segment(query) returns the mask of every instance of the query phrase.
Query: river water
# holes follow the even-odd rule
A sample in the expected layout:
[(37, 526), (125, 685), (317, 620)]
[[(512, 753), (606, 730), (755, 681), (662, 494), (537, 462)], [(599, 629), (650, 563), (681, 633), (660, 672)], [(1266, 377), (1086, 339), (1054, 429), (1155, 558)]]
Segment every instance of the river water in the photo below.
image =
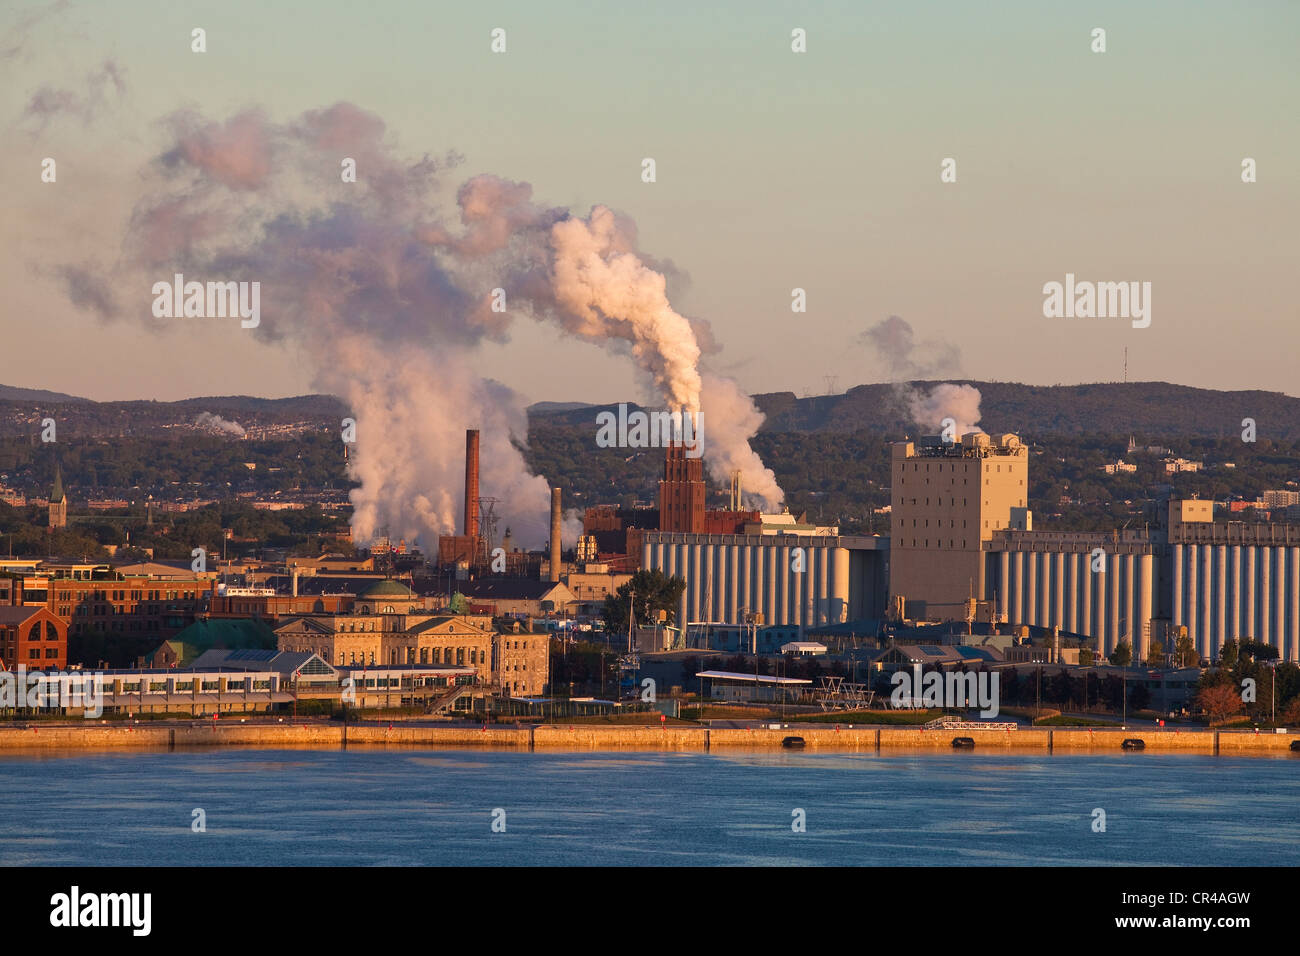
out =
[(1062, 755), (888, 752), (883, 754), (518, 752), (478, 750), (315, 750), (215, 749), (202, 751), (0, 755), (0, 865), (767, 865), (1300, 865), (1300, 759), (1146, 754)]

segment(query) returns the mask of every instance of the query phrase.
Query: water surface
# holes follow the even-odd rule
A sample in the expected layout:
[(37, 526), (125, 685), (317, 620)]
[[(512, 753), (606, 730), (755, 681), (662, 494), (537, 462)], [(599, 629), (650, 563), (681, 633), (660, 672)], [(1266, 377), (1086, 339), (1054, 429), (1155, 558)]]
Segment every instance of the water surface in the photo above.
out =
[[(1300, 759), (1146, 754), (1060, 755), (964, 753), (864, 754), (452, 751), (414, 749), (342, 751), (239, 749), (93, 754), (0, 755), (0, 864), (5, 865), (837, 865), (1300, 865)], [(192, 832), (195, 808), (204, 810), (207, 832)], [(1096, 808), (1105, 810), (1106, 832), (1093, 832)], [(505, 832), (492, 832), (496, 809), (504, 810)], [(802, 810), (807, 832), (794, 832), (795, 810)]]

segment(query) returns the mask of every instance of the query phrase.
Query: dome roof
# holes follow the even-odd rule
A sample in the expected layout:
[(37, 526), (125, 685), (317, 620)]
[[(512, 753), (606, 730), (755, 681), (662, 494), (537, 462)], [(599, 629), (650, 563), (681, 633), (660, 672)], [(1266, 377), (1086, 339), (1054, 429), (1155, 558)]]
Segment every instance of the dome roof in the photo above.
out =
[(377, 582), (364, 590), (359, 596), (363, 598), (389, 598), (412, 599), (417, 598), (412, 590), (400, 582), (390, 579), (386, 579)]

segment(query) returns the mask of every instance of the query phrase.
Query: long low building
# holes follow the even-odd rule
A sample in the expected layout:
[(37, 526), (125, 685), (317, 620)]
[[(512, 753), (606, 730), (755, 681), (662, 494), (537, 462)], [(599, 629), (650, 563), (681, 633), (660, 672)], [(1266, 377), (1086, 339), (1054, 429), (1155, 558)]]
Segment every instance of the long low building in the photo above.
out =
[(104, 714), (188, 714), (194, 716), (228, 713), (268, 713), (305, 700), (327, 701), (362, 708), (417, 703), (458, 704), (464, 694), (489, 690), (478, 682), (475, 667), (450, 665), (410, 665), (369, 668), (336, 668), (315, 653), (244, 649), (213, 649), (200, 656), (193, 667), (94, 671), (0, 672), (0, 711), (22, 711), (94, 718)]
[(683, 623), (746, 624), (746, 614), (761, 614), (765, 625), (811, 627), (881, 616), (885, 603), (889, 539), (872, 536), (773, 534), (729, 535), (647, 532), (642, 535), (641, 566), (686, 580), (677, 619)]

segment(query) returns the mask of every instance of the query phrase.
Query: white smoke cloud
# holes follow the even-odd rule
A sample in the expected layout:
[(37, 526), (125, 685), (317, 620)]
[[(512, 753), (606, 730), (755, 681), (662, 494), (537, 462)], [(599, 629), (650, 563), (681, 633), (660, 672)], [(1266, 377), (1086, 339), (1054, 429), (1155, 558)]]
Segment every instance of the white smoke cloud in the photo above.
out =
[(980, 408), (981, 394), (974, 386), (943, 383), (935, 386), (927, 392), (912, 388), (909, 400), (909, 411), (913, 421), (935, 433), (941, 433), (946, 420), (950, 419), (955, 423), (952, 433), (957, 440), (967, 433), (983, 431), (978, 426), (981, 416)]
[(960, 349), (950, 342), (925, 341), (918, 343), (912, 326), (898, 315), (892, 315), (859, 334), (858, 341), (876, 351), (894, 382), (896, 399), (900, 407), (912, 422), (935, 433), (941, 433), (947, 418), (955, 422), (953, 433), (957, 439), (970, 432), (979, 431), (981, 393), (974, 386), (942, 383), (925, 390), (910, 380), (932, 376), (958, 375), (961, 365)]
[[(355, 539), (362, 544), (384, 533), (433, 548), (435, 535), (458, 532), (462, 510), (464, 430), (481, 429), (481, 494), (501, 499), (496, 511), (522, 547), (541, 546), (549, 528), (547, 481), (530, 473), (514, 443), (527, 435), (523, 398), (467, 370), (480, 342), (507, 340), (511, 322), (520, 315), (555, 324), (565, 332), (631, 358), (670, 407), (703, 411), (706, 461), (720, 481), (740, 469), (747, 493), (770, 506), (781, 500), (780, 489), (748, 444), (763, 418), (734, 382), (718, 378), (706, 388), (698, 369), (701, 351), (694, 324), (674, 310), (667, 299), (665, 274), (637, 251), (635, 224), (600, 205), (584, 218), (533, 203), (531, 186), (484, 175), (471, 178), (457, 191), (458, 226), (436, 214), (436, 175), (459, 159), (403, 161), (394, 151), (380, 117), (343, 102), (279, 125), (254, 109), (217, 123), (189, 111), (169, 119), (171, 141), (144, 178), (113, 288), (144, 287), (179, 271), (194, 279), (261, 282), (262, 322), (253, 334), (270, 342), (289, 342), (312, 366), (314, 387), (345, 399), (358, 423), (350, 469), (361, 485), (353, 494)], [(303, 170), (338, 169), (340, 155), (356, 159), (356, 183), (303, 183)], [(493, 311), (491, 290), (500, 287), (507, 294), (507, 312)]]
[(196, 417), (195, 424), (221, 433), (243, 438), (246, 433), (244, 428), (236, 422), (226, 420), (219, 416), (208, 412), (203, 412)]
[(765, 467), (757, 454), (749, 446), (748, 439), (756, 433), (764, 418), (751, 399), (729, 378), (706, 374), (702, 381), (701, 415), (705, 460), (714, 482), (726, 486), (733, 472), (739, 471), (746, 504), (768, 512), (776, 511), (784, 497), (771, 469)]
[(701, 352), (690, 322), (672, 309), (666, 296), (666, 277), (644, 265), (633, 252), (612, 210), (597, 205), (587, 220), (571, 219), (556, 223), (551, 230), (551, 241), (555, 254), (552, 285), (556, 301), (563, 311), (562, 323), (571, 333), (596, 341), (619, 339), (629, 342), (637, 364), (649, 373), (672, 410), (700, 410), (701, 379), (697, 368)]

